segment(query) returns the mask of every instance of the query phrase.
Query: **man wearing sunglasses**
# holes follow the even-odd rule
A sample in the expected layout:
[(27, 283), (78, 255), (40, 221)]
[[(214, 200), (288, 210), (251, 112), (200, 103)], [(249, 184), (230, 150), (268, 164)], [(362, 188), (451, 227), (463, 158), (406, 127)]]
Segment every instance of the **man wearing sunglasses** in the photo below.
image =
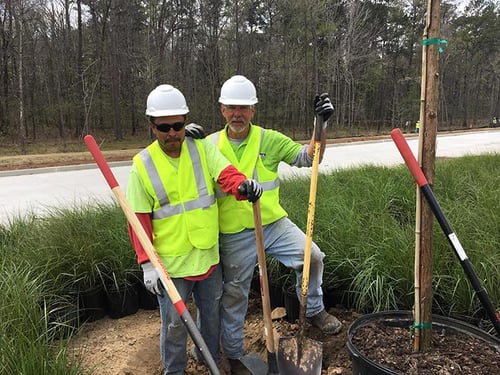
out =
[[(254, 180), (248, 179), (234, 167), (208, 139), (194, 139), (186, 134), (186, 117), (189, 111), (183, 94), (173, 86), (164, 84), (157, 87), (148, 95), (146, 114), (149, 118), (149, 127), (157, 139), (134, 157), (127, 187), (127, 198), (146, 231), (150, 235), (153, 245), (183, 300), (187, 302), (191, 294), (199, 312), (198, 321), (201, 334), (216, 363), (221, 364), (219, 340), (220, 334), (219, 309), (222, 292), (222, 273), (219, 264), (218, 223), (218, 210), (215, 197), (215, 187), (239, 200), (257, 201), (262, 193), (262, 187)], [(160, 350), (165, 374), (183, 374), (187, 361), (187, 332), (177, 312), (162, 285), (157, 271), (152, 265), (134, 233), (129, 226), (130, 237), (144, 274), (144, 282), (147, 289), (158, 296), (161, 317)], [(192, 126), (189, 131), (196, 132), (196, 126)]]
[[(223, 130), (210, 135), (212, 142), (216, 144), (229, 161), (247, 176), (257, 179), (264, 188), (261, 203), (265, 253), (276, 258), (284, 265), (295, 270), (297, 295), (300, 299), (300, 290), (304, 257), (305, 235), (288, 217), (279, 200), (279, 185), (278, 166), (280, 162), (299, 167), (311, 167), (314, 151), (314, 137), (307, 145), (301, 145), (282, 133), (269, 129), (265, 129), (251, 123), (256, 110), (255, 105), (258, 101), (255, 87), (252, 82), (242, 75), (236, 75), (227, 80), (222, 86), (219, 100), (221, 113), (227, 123)], [(224, 285), (221, 307), (221, 340), (223, 349), (231, 365), (231, 374), (251, 374), (240, 361), (244, 353), (244, 322), (248, 304), (248, 297), (252, 278), (257, 259), (257, 252), (254, 231), (253, 212), (250, 204), (239, 202), (227, 194), (218, 196), (221, 256), (221, 264), (223, 269)], [(309, 322), (326, 334), (338, 334), (342, 328), (341, 322), (325, 310), (322, 297), (323, 259), (325, 255), (313, 242), (311, 258), (309, 286), (306, 313)], [(323, 116), (325, 124), (321, 132), (321, 143), (320, 158), (322, 158), (326, 141), (326, 123), (334, 110), (327, 93), (315, 97), (314, 108), (316, 114)]]

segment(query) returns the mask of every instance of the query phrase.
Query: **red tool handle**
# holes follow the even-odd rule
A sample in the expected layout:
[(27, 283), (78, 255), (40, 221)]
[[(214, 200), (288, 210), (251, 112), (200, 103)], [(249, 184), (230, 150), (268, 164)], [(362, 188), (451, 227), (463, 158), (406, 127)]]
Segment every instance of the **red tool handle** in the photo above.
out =
[(392, 138), (403, 158), (406, 164), (417, 183), (419, 187), (421, 187), (428, 183), (428, 182), (417, 161), (407, 143), (400, 129), (397, 128), (392, 130), (390, 134)]
[(88, 149), (92, 155), (107, 182), (111, 189), (118, 187), (118, 183), (97, 144), (93, 136), (89, 135), (84, 137), (84, 141)]

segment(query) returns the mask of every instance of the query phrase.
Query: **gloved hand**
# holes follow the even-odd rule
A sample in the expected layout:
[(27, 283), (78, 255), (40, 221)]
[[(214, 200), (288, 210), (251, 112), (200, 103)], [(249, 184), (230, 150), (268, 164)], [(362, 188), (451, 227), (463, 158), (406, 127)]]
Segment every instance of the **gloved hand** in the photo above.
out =
[(158, 272), (151, 262), (148, 261), (140, 265), (143, 271), (143, 276), (144, 284), (148, 291), (156, 295), (162, 296), (162, 293), (159, 287), (160, 280)]
[(327, 126), (327, 121), (331, 116), (334, 112), (334, 108), (329, 98), (328, 93), (324, 93), (316, 96), (314, 100), (314, 110), (317, 116), (322, 116), (324, 121), (323, 126), (324, 130)]
[(185, 135), (191, 137), (195, 139), (202, 139), (206, 137), (204, 130), (202, 126), (194, 123), (190, 123), (185, 126)]
[(261, 196), (263, 192), (262, 186), (255, 180), (253, 179), (247, 179), (238, 187), (238, 191), (241, 195), (246, 196), (248, 201), (252, 203), (256, 202)]

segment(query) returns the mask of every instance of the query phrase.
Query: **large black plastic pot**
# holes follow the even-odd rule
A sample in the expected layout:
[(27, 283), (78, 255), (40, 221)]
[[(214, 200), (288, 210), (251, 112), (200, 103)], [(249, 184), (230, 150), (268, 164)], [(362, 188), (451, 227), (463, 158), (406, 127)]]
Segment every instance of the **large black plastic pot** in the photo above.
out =
[(80, 327), (81, 319), (78, 298), (73, 295), (65, 296), (59, 300), (49, 304), (47, 307), (47, 324), (48, 334), (51, 339), (63, 339), (68, 337), (74, 333)]
[(300, 307), (300, 303), (298, 298), (296, 292), (295, 286), (283, 286), (284, 303), (287, 314), (285, 318), (289, 323), (295, 323), (299, 319)]
[[(400, 373), (379, 365), (362, 354), (354, 344), (352, 340), (358, 330), (363, 327), (371, 323), (376, 322), (385, 324), (387, 327), (392, 326), (408, 328), (413, 324), (413, 316), (411, 311), (387, 311), (364, 315), (353, 322), (349, 327), (347, 333), (347, 349), (351, 358), (353, 375), (399, 375)], [(433, 314), (433, 318), (432, 329), (445, 329), (449, 332), (453, 332), (467, 335), (484, 341), (493, 347), (500, 353), (500, 339), (497, 338), (470, 324), (454, 319)]]
[(107, 302), (106, 293), (103, 287), (100, 286), (81, 291), (79, 296), (80, 300), (80, 304), (82, 315), (83, 321), (91, 322), (99, 320), (105, 317), (107, 308)]
[(139, 300), (139, 308), (146, 310), (156, 310), (159, 306), (157, 296), (149, 291), (147, 289), (142, 282), (138, 282), (137, 285), (138, 294)]
[(126, 283), (122, 285), (118, 285), (108, 286), (107, 291), (107, 304), (108, 308), (107, 311), (110, 318), (117, 319), (134, 314), (139, 310), (139, 298), (137, 286), (135, 283)]

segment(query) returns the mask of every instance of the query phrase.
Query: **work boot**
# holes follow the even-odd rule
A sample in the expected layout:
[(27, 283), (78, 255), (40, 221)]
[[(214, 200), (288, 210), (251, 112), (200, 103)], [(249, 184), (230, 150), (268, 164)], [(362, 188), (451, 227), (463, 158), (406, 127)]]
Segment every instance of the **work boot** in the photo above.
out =
[(308, 322), (314, 326), (320, 329), (323, 333), (328, 334), (338, 334), (342, 329), (342, 324), (335, 316), (331, 315), (324, 309), (321, 312), (311, 317), (307, 318)]
[(229, 358), (230, 369), (231, 369), (230, 375), (252, 375), (250, 371), (249, 371), (239, 359), (233, 359)]

